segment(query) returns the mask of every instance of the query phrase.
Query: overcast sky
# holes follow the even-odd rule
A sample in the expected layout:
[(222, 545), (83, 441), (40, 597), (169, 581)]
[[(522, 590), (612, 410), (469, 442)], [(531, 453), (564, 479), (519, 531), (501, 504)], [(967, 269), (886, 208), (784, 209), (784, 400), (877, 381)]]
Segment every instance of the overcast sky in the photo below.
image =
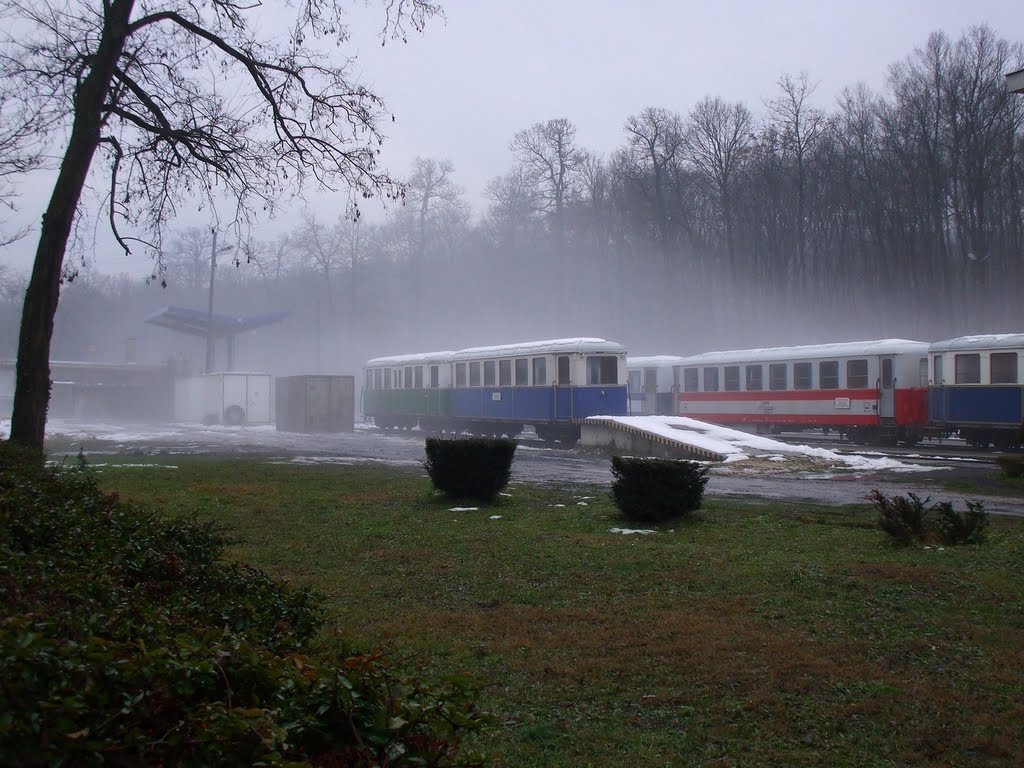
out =
[[(683, 115), (705, 94), (745, 102), (760, 117), (764, 99), (774, 96), (779, 76), (806, 71), (819, 86), (814, 99), (828, 109), (842, 88), (863, 81), (876, 90), (884, 90), (887, 66), (924, 44), (929, 33), (942, 28), (954, 39), (973, 24), (989, 23), (1002, 38), (1024, 41), (1024, 13), (1014, 0), (862, 0), (842, 3), (829, 0), (630, 0), (441, 0), (447, 20), (433, 22), (423, 35), (380, 47), (378, 35), (383, 14), (378, 3), (355, 8), (352, 18), (353, 44), (365, 82), (385, 99), (397, 122), (385, 126), (384, 164), (394, 173), (404, 175), (415, 155), (452, 159), (458, 181), (478, 214), (484, 209), (483, 189), (489, 180), (508, 171), (513, 161), (508, 146), (513, 133), (540, 121), (563, 116), (577, 124), (579, 144), (605, 156), (622, 144), (624, 119), (648, 106), (666, 107)], [(125, 257), (106, 247), (94, 257), (98, 271), (144, 275), (152, 268), (145, 256)], [(42, 183), (24, 187), (19, 214), (25, 222), (37, 221), (49, 190)], [(0, 252), (0, 260), (27, 271), (36, 243), (33, 235)], [(344, 202), (343, 196), (319, 195), (313, 206), (324, 220), (333, 221)], [(267, 238), (298, 223), (298, 211), (286, 211), (262, 233)], [(180, 225), (206, 223), (198, 218)], [(368, 216), (380, 216), (367, 205)]]

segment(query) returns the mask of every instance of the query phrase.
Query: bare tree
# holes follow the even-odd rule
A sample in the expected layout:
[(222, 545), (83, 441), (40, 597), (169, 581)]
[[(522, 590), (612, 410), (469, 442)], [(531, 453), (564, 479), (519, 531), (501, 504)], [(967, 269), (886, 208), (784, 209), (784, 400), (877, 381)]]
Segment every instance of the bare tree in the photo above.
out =
[(732, 262), (735, 258), (734, 212), (733, 208), (739, 168), (752, 140), (753, 118), (748, 108), (740, 102), (728, 103), (719, 98), (704, 97), (690, 112), (685, 137), (685, 149), (687, 158), (702, 177), (712, 184), (720, 205), (727, 251)]
[(511, 144), (511, 148), (517, 159), (528, 172), (537, 186), (538, 198), (542, 201), (543, 209), (551, 216), (556, 242), (563, 243), (565, 234), (565, 209), (573, 193), (582, 156), (575, 143), (576, 126), (564, 117), (537, 123), (525, 130), (516, 133)]
[[(48, 360), (66, 247), (82, 194), (98, 149), (107, 166), (109, 183), (107, 200), (111, 231), (126, 252), (143, 242), (127, 230), (139, 229), (159, 251), (159, 230), (183, 198), (204, 195), (213, 203), (217, 194), (235, 200), (235, 222), (272, 208), (284, 191), (310, 179), (318, 185), (347, 187), (357, 196), (400, 197), (402, 186), (376, 165), (381, 136), (376, 126), (385, 106), (376, 95), (353, 79), (349, 60), (334, 65), (305, 42), (320, 36), (346, 42), (342, 0), (299, 3), (285, 39), (260, 38), (254, 25), (261, 6), (225, 0), (104, 1), (101, 5), (83, 0), (1, 0), (0, 10), (15, 19), (19, 38), (4, 41), (1, 66), (12, 91), (30, 100), (68, 136), (55, 187), (45, 214), (22, 316), (11, 441), (42, 449), (50, 385)], [(386, 0), (385, 32), (401, 35), (406, 22), (418, 27), (439, 8), (428, 0)]]

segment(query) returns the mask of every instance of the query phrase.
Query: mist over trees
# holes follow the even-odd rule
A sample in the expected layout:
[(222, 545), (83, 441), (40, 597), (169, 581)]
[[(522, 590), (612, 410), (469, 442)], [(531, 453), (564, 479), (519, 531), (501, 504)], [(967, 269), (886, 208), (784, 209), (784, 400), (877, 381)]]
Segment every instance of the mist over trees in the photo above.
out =
[[(941, 31), (891, 67), (884, 93), (853, 83), (830, 106), (818, 100), (812, 73), (784, 74), (760, 105), (710, 95), (693, 104), (653, 105), (623, 119), (622, 143), (607, 155), (580, 145), (571, 116), (556, 115), (530, 126), (509, 126), (509, 169), (486, 185), (487, 208), (474, 217), (451, 160), (418, 157), (405, 175), (405, 202), (381, 222), (307, 215), (300, 225), (273, 241), (235, 242), (238, 266), (218, 265), (218, 311), (292, 310), (287, 321), (238, 340), (238, 364), (271, 368), (275, 373), (354, 372), (367, 357), (561, 336), (594, 335), (622, 341), (633, 354), (683, 354), (728, 347), (810, 343), (896, 336), (930, 340), (969, 333), (1023, 330), (1019, 296), (1024, 267), (1024, 98), (1005, 93), (1004, 74), (1024, 66), (1024, 48), (981, 25), (954, 40)], [(209, 232), (181, 228), (164, 246), (168, 290), (88, 274), (65, 290), (54, 336), (53, 357), (79, 359), (89, 343), (116, 360), (122, 335), (148, 337), (151, 362), (179, 350), (201, 368), (200, 351), (166, 331), (142, 326), (142, 317), (165, 303), (204, 307), (209, 274)], [(95, 330), (83, 318), (98, 314), (123, 319), (124, 334)], [(102, 314), (91, 301), (75, 301), (75, 292), (104, 296)], [(11, 353), (10, 329), (5, 327), (0, 354)]]

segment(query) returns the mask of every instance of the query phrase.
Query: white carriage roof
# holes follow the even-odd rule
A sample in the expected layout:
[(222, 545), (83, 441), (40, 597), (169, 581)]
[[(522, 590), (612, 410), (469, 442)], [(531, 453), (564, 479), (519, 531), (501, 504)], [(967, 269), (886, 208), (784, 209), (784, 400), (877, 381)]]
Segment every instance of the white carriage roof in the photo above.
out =
[(966, 336), (935, 342), (930, 346), (929, 351), (934, 353), (955, 350), (980, 350), (994, 348), (1007, 348), (1024, 347), (1024, 334), (1017, 333), (1015, 334), (991, 334)]
[(452, 351), (442, 351), (440, 352), (422, 353), (385, 357), (374, 358), (366, 362), (365, 367), (382, 367), (408, 365), (416, 364), (445, 363), (450, 362), (455, 353)]
[(523, 356), (541, 354), (570, 353), (592, 353), (625, 354), (626, 350), (621, 344), (598, 338), (583, 337), (519, 343), (515, 344), (470, 348), (460, 350), (452, 355), (453, 360)]
[(669, 366), (680, 364), (687, 359), (681, 356), (663, 355), (657, 355), (653, 356), (649, 356), (627, 357), (627, 368), (635, 368)]
[(914, 354), (925, 355), (928, 350), (928, 343), (901, 339), (885, 339), (881, 340), (827, 344), (712, 352), (683, 358), (679, 365), (719, 364), (733, 362), (763, 362), (781, 360), (830, 358), (850, 357), (887, 354)]

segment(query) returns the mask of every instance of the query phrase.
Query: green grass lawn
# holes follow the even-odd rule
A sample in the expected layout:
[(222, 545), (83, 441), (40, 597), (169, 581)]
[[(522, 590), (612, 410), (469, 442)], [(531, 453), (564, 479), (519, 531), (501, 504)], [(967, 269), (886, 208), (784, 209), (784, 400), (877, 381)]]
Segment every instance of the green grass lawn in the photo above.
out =
[(889, 544), (868, 509), (710, 501), (696, 518), (648, 535), (614, 535), (609, 529), (622, 526), (605, 487), (582, 486), (555, 490), (512, 484), (498, 504), (475, 511), (449, 511), (456, 504), (435, 497), (423, 472), (361, 466), (302, 466), (213, 457), (122, 457), (105, 461), (175, 464), (177, 469), (99, 467), (102, 486), (173, 514), (190, 513), (231, 526), (237, 538), (232, 555), (326, 594), (339, 641), (361, 648), (384, 645), (400, 663), (435, 674), (466, 673), (479, 682), (481, 703), (497, 720), (477, 744), (502, 756), (508, 766), (768, 766), (1019, 765), (1024, 758), (1024, 522), (995, 518), (981, 547), (895, 549)]

